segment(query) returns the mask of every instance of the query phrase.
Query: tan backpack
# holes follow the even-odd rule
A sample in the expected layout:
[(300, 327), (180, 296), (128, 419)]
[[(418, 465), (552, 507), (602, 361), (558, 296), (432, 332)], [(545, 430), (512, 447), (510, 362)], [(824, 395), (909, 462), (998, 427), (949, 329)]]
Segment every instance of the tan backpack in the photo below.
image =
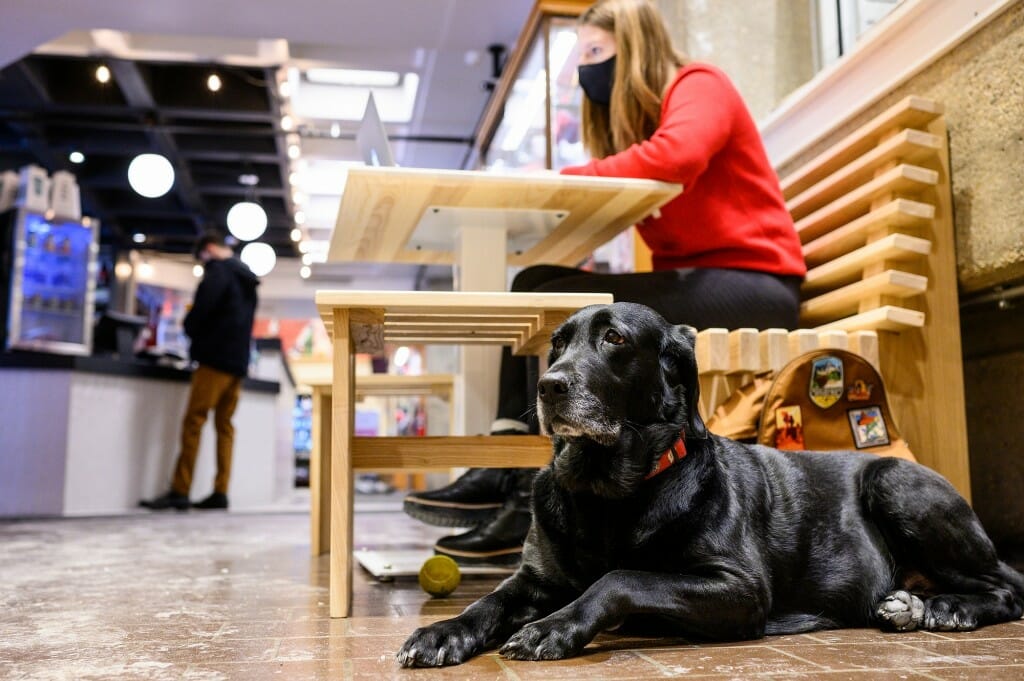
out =
[(890, 410), (883, 381), (876, 369), (860, 355), (839, 349), (819, 349), (804, 354), (792, 360), (774, 375), (758, 377), (738, 390), (717, 409), (706, 425), (711, 432), (738, 440), (754, 440), (760, 444), (780, 449), (801, 450), (854, 450), (915, 460), (905, 440), (901, 437)]

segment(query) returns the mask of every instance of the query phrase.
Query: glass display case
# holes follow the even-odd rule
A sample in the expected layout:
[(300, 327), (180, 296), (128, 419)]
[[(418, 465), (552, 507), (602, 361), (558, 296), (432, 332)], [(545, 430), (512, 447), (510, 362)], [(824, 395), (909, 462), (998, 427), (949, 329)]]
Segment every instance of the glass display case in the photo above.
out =
[(49, 219), (43, 214), (20, 209), (6, 215), (11, 228), (10, 265), (6, 274), (9, 279), (4, 347), (67, 354), (87, 355), (91, 352), (97, 251), (97, 222), (87, 218), (80, 220)]
[(496, 170), (511, 169), (531, 170), (554, 169), (585, 162), (586, 156), (579, 138), (579, 113), (582, 94), (576, 83), (578, 55), (576, 44), (576, 22), (579, 15), (592, 4), (592, 0), (537, 0), (513, 51), (508, 57), (490, 103), (484, 113), (478, 133), (478, 160), (484, 169)]
[[(583, 95), (577, 80), (578, 52), (576, 34), (578, 16), (592, 4), (592, 0), (568, 1), (538, 0), (508, 61), (490, 104), (485, 112), (478, 135), (478, 158), (482, 169), (496, 171), (558, 170), (566, 166), (583, 164), (590, 158), (583, 147), (580, 134), (580, 110)], [(649, 254), (631, 228), (601, 247), (581, 265), (586, 269), (609, 272), (626, 272), (649, 267)]]

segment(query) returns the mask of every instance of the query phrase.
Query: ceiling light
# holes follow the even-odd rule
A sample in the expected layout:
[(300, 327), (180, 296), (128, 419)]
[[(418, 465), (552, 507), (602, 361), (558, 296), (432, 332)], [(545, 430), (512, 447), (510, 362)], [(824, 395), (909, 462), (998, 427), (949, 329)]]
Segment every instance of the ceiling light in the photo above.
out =
[(111, 72), (109, 68), (105, 65), (101, 65), (97, 67), (95, 72), (95, 76), (98, 82), (102, 84), (108, 83), (111, 79)]
[(194, 277), (198, 278), (202, 277), (204, 273), (204, 269), (202, 265), (198, 264), (193, 266), (192, 272)]
[(232, 205), (227, 214), (227, 226), (232, 235), (243, 241), (252, 241), (258, 238), (267, 230), (267, 215), (264, 209), (257, 203), (250, 201), (242, 201)]
[(305, 224), (306, 220), (306, 216), (304, 211), (299, 210), (294, 213), (294, 222), (299, 225)]
[(297, 242), (301, 241), (302, 237), (302, 231), (298, 228), (293, 228), (290, 233), (290, 237), (293, 242)]
[(339, 123), (335, 122), (331, 124), (330, 131), (330, 135), (332, 138), (336, 138), (340, 137), (341, 131)]
[(133, 269), (132, 265), (128, 262), (117, 262), (114, 269), (115, 275), (118, 279), (124, 280), (131, 276)]
[(311, 264), (313, 260), (313, 256), (309, 252), (302, 255), (301, 260), (303, 264), (307, 266)]
[(299, 146), (295, 144), (293, 144), (288, 147), (288, 155), (290, 159), (297, 159), (301, 154), (301, 150)]
[(289, 175), (289, 183), (293, 185), (297, 185), (301, 184), (301, 174), (296, 171), (292, 171)]
[(212, 92), (217, 92), (221, 90), (222, 86), (222, 81), (220, 77), (216, 73), (212, 73), (207, 79), (207, 85), (208, 89)]
[(153, 277), (154, 271), (153, 265), (152, 265), (147, 262), (143, 262), (138, 266), (137, 270), (139, 278), (144, 279), (150, 279)]
[(291, 94), (291, 85), (288, 80), (284, 80), (279, 84), (278, 89), (279, 95), (283, 98), (288, 98)]
[(307, 265), (303, 265), (300, 269), (300, 274), (301, 278), (306, 279), (310, 278), (311, 272), (311, 268)]
[(128, 169), (128, 178), (130, 186), (139, 194), (148, 198), (157, 198), (167, 193), (173, 185), (175, 178), (174, 170), (170, 162), (162, 155), (149, 153), (136, 156), (131, 162)]
[(145, 234), (141, 233), (134, 233), (132, 237), (133, 242), (141, 244), (145, 242), (146, 238)]
[(303, 193), (299, 191), (295, 191), (292, 196), (294, 204), (301, 204), (305, 203), (308, 197)]
[(69, 161), (75, 164), (82, 164), (85, 160), (85, 156), (79, 151), (72, 151), (69, 155)]
[(305, 254), (310, 251), (310, 245), (308, 241), (300, 241), (298, 244), (298, 248), (299, 252)]
[(281, 126), (282, 130), (286, 131), (291, 131), (294, 127), (294, 122), (291, 116), (286, 114), (281, 119)]
[(401, 77), (399, 73), (394, 71), (367, 70), (324, 68), (315, 68), (305, 71), (306, 79), (312, 83), (331, 85), (366, 87), (393, 87), (399, 85)]
[(276, 263), (276, 255), (273, 248), (268, 244), (261, 242), (253, 242), (248, 244), (242, 249), (239, 257), (252, 271), (257, 276), (262, 277), (272, 271)]

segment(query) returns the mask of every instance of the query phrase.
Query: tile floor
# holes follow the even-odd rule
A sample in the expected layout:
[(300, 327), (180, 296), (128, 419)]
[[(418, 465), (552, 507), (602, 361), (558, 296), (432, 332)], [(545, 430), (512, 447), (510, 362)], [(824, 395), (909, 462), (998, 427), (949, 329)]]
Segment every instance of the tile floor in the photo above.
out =
[[(504, 661), (492, 652), (459, 667), (439, 670), (404, 670), (396, 665), (393, 655), (414, 627), (455, 614), (496, 584), (497, 578), (467, 577), (450, 599), (431, 599), (410, 579), (381, 584), (361, 571), (357, 573), (354, 618), (331, 621), (327, 606), (327, 561), (308, 557), (308, 516), (302, 513), (247, 514), (194, 512), (93, 519), (0, 522), (0, 679), (245, 679), (356, 679), (603, 680), (679, 678), (720, 679), (826, 679), (832, 681), (880, 679), (985, 680), (1024, 679), (1024, 620), (962, 634), (886, 634), (870, 630), (843, 630), (725, 645), (692, 645), (682, 641), (601, 636), (578, 660), (538, 663)], [(357, 513), (356, 539), (358, 546), (429, 546), (443, 531), (421, 525), (397, 512)]]

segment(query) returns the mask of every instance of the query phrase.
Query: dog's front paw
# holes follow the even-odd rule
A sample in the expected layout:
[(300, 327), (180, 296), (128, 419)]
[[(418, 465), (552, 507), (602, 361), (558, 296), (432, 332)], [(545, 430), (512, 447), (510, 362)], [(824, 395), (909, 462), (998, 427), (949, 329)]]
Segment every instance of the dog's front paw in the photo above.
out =
[(875, 614), (882, 620), (887, 622), (898, 631), (912, 631), (920, 626), (924, 618), (925, 607), (920, 598), (904, 590), (892, 591), (883, 601), (878, 604)]
[(555, 660), (576, 656), (593, 637), (587, 635), (586, 631), (568, 618), (551, 616), (524, 626), (499, 649), (499, 654), (508, 659), (523, 660)]
[(447, 620), (417, 629), (406, 641), (396, 655), (398, 662), (404, 667), (436, 667), (460, 664), (481, 651), (484, 643), (466, 626), (456, 620)]

